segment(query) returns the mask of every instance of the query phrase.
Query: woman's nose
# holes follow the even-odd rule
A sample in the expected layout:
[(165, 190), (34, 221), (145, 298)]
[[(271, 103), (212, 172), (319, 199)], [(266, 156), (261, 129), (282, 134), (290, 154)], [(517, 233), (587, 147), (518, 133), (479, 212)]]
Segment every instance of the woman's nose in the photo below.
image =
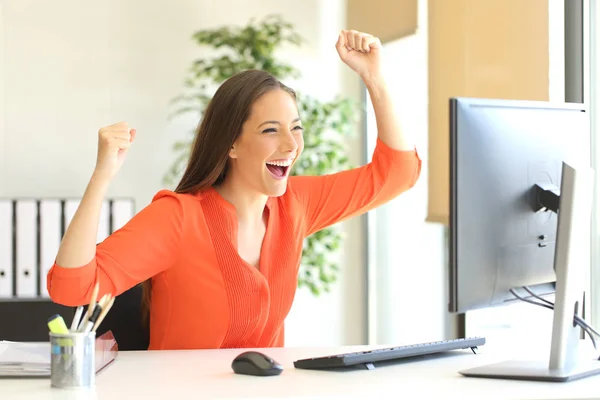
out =
[(289, 132), (283, 136), (280, 146), (282, 152), (295, 152), (298, 148), (298, 144), (296, 140), (293, 135)]

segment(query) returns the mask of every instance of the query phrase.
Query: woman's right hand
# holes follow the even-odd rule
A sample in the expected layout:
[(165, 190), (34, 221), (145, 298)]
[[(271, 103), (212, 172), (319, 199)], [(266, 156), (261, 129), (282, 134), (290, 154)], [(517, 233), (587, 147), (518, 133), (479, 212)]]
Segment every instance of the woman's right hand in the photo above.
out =
[(119, 170), (124, 161), (128, 150), (135, 138), (136, 133), (136, 129), (130, 129), (126, 122), (120, 122), (115, 124), (104, 127), (99, 130), (98, 137), (98, 149), (97, 160), (94, 175), (103, 179), (111, 180)]

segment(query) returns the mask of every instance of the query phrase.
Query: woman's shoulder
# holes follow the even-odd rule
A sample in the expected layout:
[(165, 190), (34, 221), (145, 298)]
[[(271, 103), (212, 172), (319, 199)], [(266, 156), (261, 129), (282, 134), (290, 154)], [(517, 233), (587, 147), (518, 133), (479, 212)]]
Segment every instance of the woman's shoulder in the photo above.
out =
[(162, 204), (161, 208), (169, 208), (173, 210), (189, 211), (195, 209), (201, 210), (200, 201), (204, 195), (204, 193), (199, 193), (195, 194), (191, 193), (181, 193), (166, 189), (160, 189), (152, 198), (151, 205), (155, 205)]
[(167, 189), (161, 189), (152, 197), (152, 203), (162, 199), (168, 198), (166, 199), (174, 199), (180, 202), (185, 202), (196, 201), (201, 194), (180, 193)]
[(213, 198), (217, 197), (214, 190), (209, 188), (192, 193), (182, 193), (167, 189), (161, 189), (152, 197), (151, 203), (168, 203), (173, 205), (173, 206), (188, 210), (193, 209), (200, 211), (202, 207), (203, 200), (212, 197)]

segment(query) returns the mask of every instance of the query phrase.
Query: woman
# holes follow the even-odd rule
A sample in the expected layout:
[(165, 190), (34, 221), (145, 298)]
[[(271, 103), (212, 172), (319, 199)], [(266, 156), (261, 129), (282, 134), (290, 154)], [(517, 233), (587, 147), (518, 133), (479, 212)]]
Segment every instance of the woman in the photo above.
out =
[(216, 92), (199, 127), (187, 169), (175, 191), (161, 190), (152, 201), (123, 227), (97, 246), (95, 241), (102, 200), (110, 181), (117, 172), (137, 132), (123, 122), (100, 129), (97, 164), (79, 207), (63, 238), (56, 260), (47, 277), (48, 291), (55, 302), (73, 306), (86, 303), (98, 281), (100, 297), (107, 292), (117, 295), (142, 282), (151, 289), (150, 326), (150, 349), (170, 349), (283, 346), (284, 322), (294, 298), (304, 238), (323, 228), (382, 205), (412, 187), (420, 174), (421, 162), (414, 148), (401, 133), (388, 90), (381, 73), (379, 40), (370, 35), (354, 31), (341, 31), (336, 47), (340, 58), (361, 77), (369, 92), (377, 119), (378, 139), (372, 162), (360, 168), (324, 176), (289, 177), (290, 170), (303, 151), (302, 126), (293, 91), (268, 74), (260, 71), (247, 71), (231, 77)]

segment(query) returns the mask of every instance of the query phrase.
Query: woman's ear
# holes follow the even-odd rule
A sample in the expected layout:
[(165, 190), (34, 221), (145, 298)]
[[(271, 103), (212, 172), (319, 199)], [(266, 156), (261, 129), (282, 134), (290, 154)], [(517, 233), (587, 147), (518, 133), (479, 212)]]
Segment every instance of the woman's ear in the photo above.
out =
[(229, 153), (229, 157), (234, 159), (238, 157), (237, 156), (235, 149), (235, 143), (230, 149)]

